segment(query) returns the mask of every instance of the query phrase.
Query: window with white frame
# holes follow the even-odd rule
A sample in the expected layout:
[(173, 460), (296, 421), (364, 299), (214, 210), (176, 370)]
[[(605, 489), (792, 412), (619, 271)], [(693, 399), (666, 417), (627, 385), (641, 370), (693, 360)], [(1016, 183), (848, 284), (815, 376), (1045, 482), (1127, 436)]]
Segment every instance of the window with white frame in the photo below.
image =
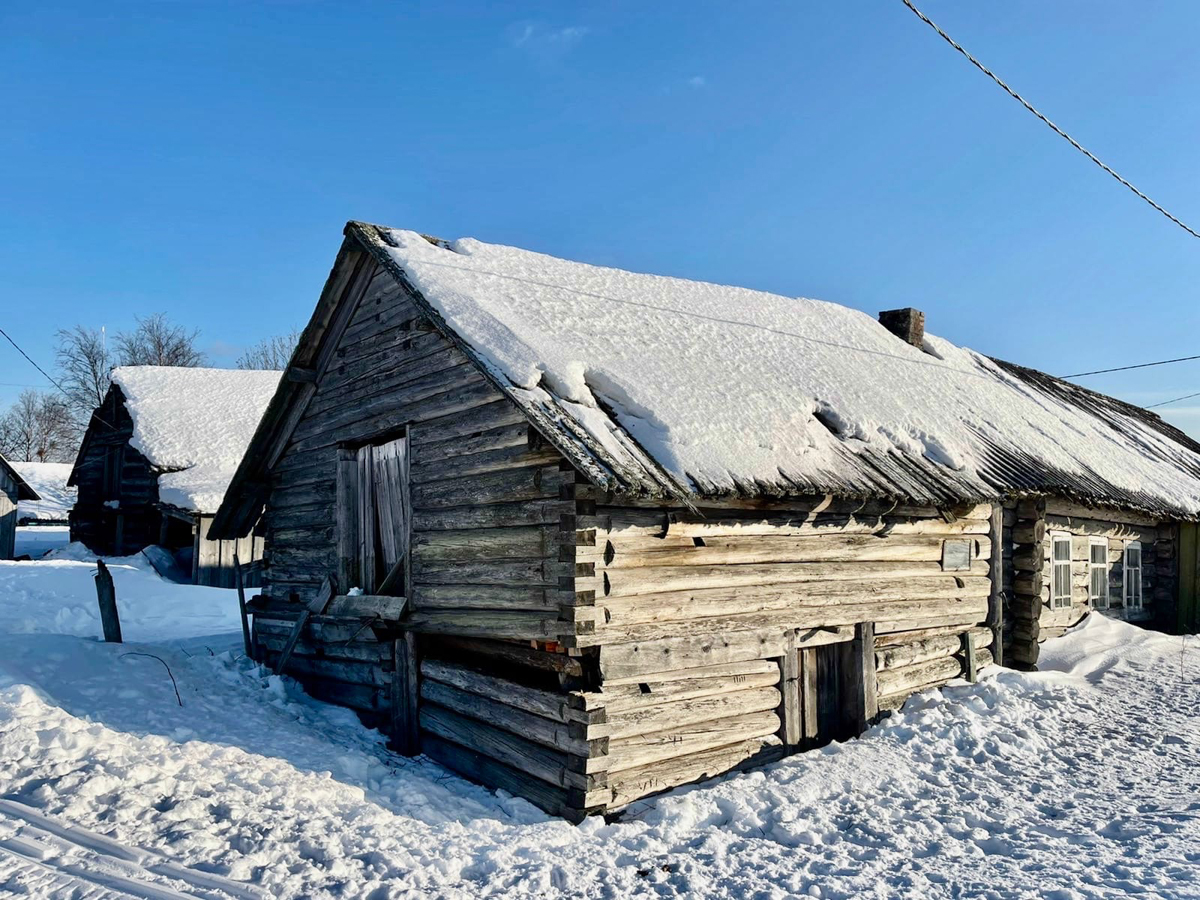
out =
[(1051, 609), (1068, 608), (1071, 604), (1072, 585), (1071, 560), (1071, 538), (1069, 534), (1055, 534), (1051, 536), (1052, 548), (1052, 574)]
[(1106, 538), (1092, 538), (1089, 542), (1089, 600), (1091, 607), (1099, 609), (1107, 609), (1109, 605), (1109, 585), (1108, 542)]
[(1124, 603), (1126, 610), (1141, 610), (1143, 606), (1142, 549), (1141, 543), (1137, 541), (1130, 541), (1125, 544), (1124, 553)]

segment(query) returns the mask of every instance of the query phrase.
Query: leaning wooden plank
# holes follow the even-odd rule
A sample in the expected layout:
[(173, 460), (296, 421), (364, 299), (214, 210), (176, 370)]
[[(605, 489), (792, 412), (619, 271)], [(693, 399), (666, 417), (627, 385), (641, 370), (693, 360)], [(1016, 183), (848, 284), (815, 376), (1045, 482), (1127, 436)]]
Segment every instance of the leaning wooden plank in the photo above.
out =
[(585, 725), (552, 720), (503, 703), (496, 699), (465, 691), (433, 679), (421, 679), (420, 696), (424, 702), (437, 704), (455, 712), (562, 752), (585, 757), (590, 755)]
[(327, 576), (323, 581), (317, 595), (298, 616), (289, 639), (276, 663), (274, 670), (275, 674), (282, 674), (310, 616), (322, 613), (333, 596), (333, 586), (331, 581)]
[(775, 710), (780, 704), (780, 693), (775, 685), (691, 699), (681, 699), (640, 707), (633, 707), (617, 711), (608, 710), (607, 722), (599, 732), (615, 739), (632, 737), (640, 734), (657, 732), (740, 715)]
[(693, 753), (756, 738), (776, 741), (780, 723), (777, 714), (772, 710), (694, 724), (668, 730), (609, 741), (609, 773), (624, 771), (664, 760), (686, 756)]
[(423, 704), (420, 710), (420, 725), (423, 730), (511, 766), (547, 783), (563, 787), (576, 786), (566, 768), (567, 754), (546, 747), (506, 731), (432, 704)]
[(233, 558), (233, 563), (240, 615), (244, 644), (244, 652), (246, 657), (253, 661), (255, 660), (253, 643), (251, 637), (243, 579), (242, 569), (238, 555), (235, 550)]
[(778, 740), (768, 736), (739, 742), (610, 774), (611, 808), (621, 807), (645, 796), (720, 775), (734, 769), (743, 763), (754, 765), (778, 759), (780, 749)]

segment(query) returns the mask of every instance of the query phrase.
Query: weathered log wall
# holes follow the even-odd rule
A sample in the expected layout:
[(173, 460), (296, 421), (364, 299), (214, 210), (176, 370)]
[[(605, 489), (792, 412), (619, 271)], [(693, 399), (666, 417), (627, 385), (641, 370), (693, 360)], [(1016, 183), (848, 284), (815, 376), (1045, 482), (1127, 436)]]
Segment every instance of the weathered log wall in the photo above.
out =
[[(237, 540), (213, 540), (208, 538), (208, 532), (213, 516), (196, 516), (194, 530), (192, 581), (197, 584), (217, 587), (232, 588), (236, 586), (235, 559), (243, 566), (262, 558), (264, 548), (263, 536), (253, 533)], [(248, 586), (256, 586), (259, 578), (251, 576), (243, 583)]]
[[(520, 795), (560, 814), (579, 814), (602, 803), (588, 768), (599, 755), (585, 712), (570, 706), (569, 689), (584, 684), (583, 665), (558, 642), (573, 626), (562, 614), (562, 598), (572, 599), (573, 561), (563, 547), (575, 534), (562, 528), (564, 515), (573, 513), (574, 472), (531, 429), (527, 421), (451, 342), (439, 334), (389, 275), (371, 269), (346, 282), (353, 306), (325, 369), (315, 375), (315, 388), (272, 472), (271, 491), (264, 515), (266, 595), (255, 618), (256, 640), (268, 663), (276, 662), (301, 607), (315, 597), (322, 579), (333, 577), (341, 593), (357, 585), (354, 539), (339, 523), (339, 504), (353, 504), (353, 497), (339, 495), (339, 450), (408, 434), (412, 526), (405, 619), (393, 622), (382, 610), (358, 609), (355, 615), (321, 613), (311, 617), (287, 667), (314, 695), (355, 708), (367, 720), (391, 732), (397, 746), (424, 752), (461, 773)], [(413, 741), (399, 733), (412, 726)]]
[[(662, 508), (613, 497), (581, 485), (575, 487), (573, 635), (563, 639), (578, 648), (595, 648), (602, 686), (588, 701), (606, 710), (609, 741), (604, 776), (610, 810), (651, 793), (804, 746), (815, 733), (815, 722), (799, 722), (789, 738), (789, 716), (805, 716), (797, 697), (802, 690), (783, 663), (798, 649), (853, 640), (862, 622), (869, 626), (865, 695), (837, 701), (865, 705), (864, 722), (874, 715), (877, 694), (893, 707), (916, 690), (935, 686), (965, 673), (964, 634), (972, 634), (977, 667), (991, 662), (992, 631), (986, 627), (991, 593), (991, 505), (985, 504), (955, 512), (874, 503), (814, 501), (768, 507), (733, 504), (717, 509)], [(944, 568), (945, 541), (957, 542), (970, 554), (961, 571)]]
[(559, 454), (541, 443), (519, 411), (447, 340), (436, 332), (388, 274), (378, 271), (364, 275), (364, 288), (334, 354), (275, 469), (265, 517), (267, 590), (274, 599), (308, 602), (325, 576), (347, 571), (336, 542), (338, 446), (370, 443), (405, 428), (409, 437), (411, 492), (413, 512), (408, 627), (418, 631), (498, 638), (555, 640), (564, 628), (559, 618), (560, 579), (572, 576), (571, 564), (560, 560), (560, 518), (573, 508), (561, 499), (573, 488), (574, 472), (562, 470)]
[[(1125, 510), (1097, 509), (1053, 498), (1024, 500), (1013, 505), (1012, 554), (1014, 572), (1005, 640), (1013, 662), (1028, 667), (1036, 665), (1041, 641), (1061, 635), (1090, 611), (1130, 621), (1149, 622), (1173, 615), (1177, 581), (1178, 525)], [(1052, 543), (1054, 534), (1071, 535), (1071, 598), (1069, 606), (1052, 608)], [(1108, 542), (1108, 607), (1095, 608), (1089, 599), (1091, 539), (1101, 538)], [(1143, 609), (1127, 609), (1124, 598), (1124, 553), (1127, 542), (1138, 541), (1142, 546)]]
[(14, 556), (18, 503), (17, 483), (4, 468), (0, 467), (0, 559), (10, 559)]

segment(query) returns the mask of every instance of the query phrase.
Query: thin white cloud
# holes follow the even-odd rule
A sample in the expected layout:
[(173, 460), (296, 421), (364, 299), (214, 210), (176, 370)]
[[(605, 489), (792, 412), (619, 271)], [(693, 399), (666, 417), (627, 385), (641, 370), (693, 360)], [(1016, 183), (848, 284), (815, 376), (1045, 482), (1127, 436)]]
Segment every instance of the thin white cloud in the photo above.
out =
[(535, 22), (525, 22), (516, 25), (509, 29), (509, 39), (512, 46), (533, 52), (548, 53), (560, 53), (568, 51), (579, 43), (591, 30), (585, 26), (568, 26), (556, 28), (550, 28)]
[(707, 86), (707, 81), (705, 77), (701, 75), (694, 75), (687, 80), (687, 83), (690, 87), (699, 89)]

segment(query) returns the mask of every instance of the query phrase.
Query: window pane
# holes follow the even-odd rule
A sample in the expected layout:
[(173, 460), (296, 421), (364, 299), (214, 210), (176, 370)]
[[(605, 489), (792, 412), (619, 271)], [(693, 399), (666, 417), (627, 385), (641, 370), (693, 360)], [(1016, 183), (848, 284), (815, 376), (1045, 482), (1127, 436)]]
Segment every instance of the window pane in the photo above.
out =
[(1071, 545), (1069, 539), (1060, 539), (1056, 538), (1053, 543), (1054, 559), (1057, 561), (1070, 561), (1070, 549)]
[(1095, 543), (1090, 545), (1091, 558), (1091, 562), (1095, 564), (1107, 564), (1107, 557), (1108, 549), (1107, 544)]

